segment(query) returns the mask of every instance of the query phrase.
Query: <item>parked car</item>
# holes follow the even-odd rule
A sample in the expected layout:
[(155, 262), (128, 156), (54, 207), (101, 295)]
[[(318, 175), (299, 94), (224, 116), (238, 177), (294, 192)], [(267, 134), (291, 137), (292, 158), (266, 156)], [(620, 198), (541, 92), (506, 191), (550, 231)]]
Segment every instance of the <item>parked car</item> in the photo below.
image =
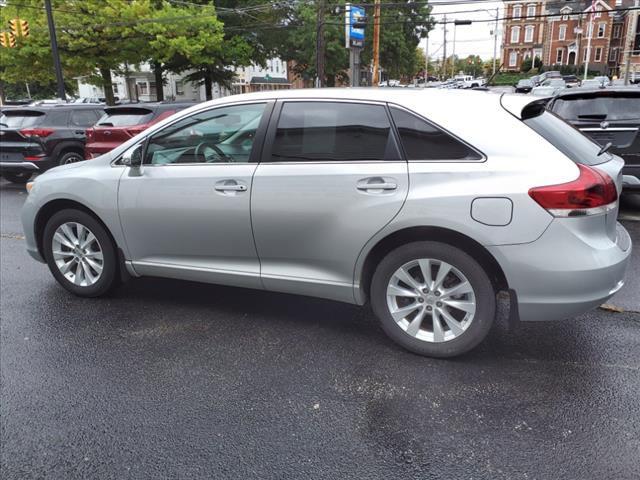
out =
[(625, 191), (640, 193), (640, 89), (633, 87), (628, 88), (620, 87), (611, 87), (606, 89), (589, 91), (576, 90), (560, 94), (549, 103), (548, 108), (553, 112), (572, 124), (603, 147), (611, 143), (611, 151), (624, 159), (625, 165), (622, 171)]
[(60, 104), (37, 107), (19, 107), (2, 110), (0, 118), (0, 174), (8, 180), (15, 183), (26, 183), (34, 173), (45, 171), (52, 167), (84, 160), (85, 129), (94, 124), (103, 112), (101, 107), (76, 104)]
[(592, 89), (605, 88), (606, 86), (604, 83), (596, 79), (585, 79), (587, 80), (583, 80), (581, 84), (581, 88), (586, 89)]
[(170, 116), (179, 111), (195, 104), (195, 102), (153, 102), (155, 103), (134, 104), (109, 107), (105, 108), (104, 114), (93, 127), (87, 129), (86, 134), (87, 140), (84, 155), (87, 159), (94, 158), (108, 152), (117, 146), (143, 131), (152, 125)]
[(558, 71), (549, 71), (541, 73), (538, 77), (538, 85), (539, 85), (543, 84), (546, 80), (555, 78), (556, 79), (561, 79), (562, 77), (561, 73)]
[(575, 75), (564, 75), (562, 78), (565, 83), (567, 88), (580, 87), (581, 83), (580, 79)]
[(514, 85), (515, 89), (515, 93), (530, 93), (534, 87), (534, 84), (532, 80), (528, 79), (521, 79)]
[(420, 354), (449, 358), (472, 349), (486, 336), (495, 317), (497, 292), (510, 292), (511, 318), (526, 321), (562, 319), (580, 314), (603, 303), (622, 287), (632, 245), (627, 231), (616, 222), (622, 163), (544, 107), (544, 102), (520, 95), (488, 95), (484, 92), (393, 89), (302, 89), (259, 92), (214, 100), (175, 115), (170, 121), (155, 125), (96, 160), (55, 169), (29, 183), (22, 215), (27, 251), (37, 260), (47, 263), (58, 283), (77, 296), (93, 297), (105, 294), (124, 276), (158, 276), (315, 296), (361, 305), (369, 302), (387, 334), (403, 347)]

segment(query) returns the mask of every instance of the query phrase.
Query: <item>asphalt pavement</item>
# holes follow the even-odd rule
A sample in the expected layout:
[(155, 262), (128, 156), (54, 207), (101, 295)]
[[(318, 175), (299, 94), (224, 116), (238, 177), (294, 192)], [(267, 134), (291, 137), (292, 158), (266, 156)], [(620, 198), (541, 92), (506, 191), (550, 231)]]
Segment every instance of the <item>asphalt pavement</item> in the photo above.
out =
[[(22, 190), (0, 180), (0, 476), (4, 479), (122, 479), (137, 478), (346, 479), (637, 479), (640, 466), (640, 255), (636, 247), (625, 290), (610, 302), (629, 305), (620, 312), (599, 309), (570, 321), (506, 326), (504, 306), (487, 340), (472, 352), (456, 360), (436, 360), (409, 354), (388, 340), (367, 309), (311, 298), (158, 279), (138, 279), (126, 284), (106, 299), (76, 299), (56, 284), (45, 266), (31, 260), (25, 252), (18, 215), (25, 196)], [(640, 245), (640, 222), (624, 221), (636, 245)]]

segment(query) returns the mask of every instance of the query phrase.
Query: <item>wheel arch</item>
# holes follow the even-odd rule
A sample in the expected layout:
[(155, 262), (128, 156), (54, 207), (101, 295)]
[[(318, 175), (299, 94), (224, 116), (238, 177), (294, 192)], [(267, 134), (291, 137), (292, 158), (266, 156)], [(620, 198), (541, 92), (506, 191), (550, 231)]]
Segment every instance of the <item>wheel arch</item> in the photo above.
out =
[(479, 243), (470, 237), (454, 230), (440, 227), (422, 226), (405, 228), (391, 233), (381, 239), (368, 251), (360, 269), (356, 274), (356, 280), (359, 280), (359, 303), (365, 303), (369, 297), (372, 278), (377, 265), (391, 251), (405, 244), (418, 241), (438, 241), (458, 248), (470, 255), (483, 267), (490, 278), (496, 292), (509, 290), (508, 282), (501, 266), (492, 254)]
[(54, 149), (53, 154), (56, 164), (59, 162), (61, 156), (65, 154), (70, 152), (74, 152), (80, 154), (84, 158), (84, 151), (85, 147), (82, 142), (74, 141), (61, 141)]
[(82, 211), (88, 214), (101, 224), (109, 236), (118, 251), (120, 248), (107, 224), (94, 211), (82, 204), (76, 201), (68, 199), (56, 199), (48, 202), (39, 209), (34, 222), (35, 237), (38, 251), (42, 258), (45, 258), (44, 253), (43, 236), (46, 225), (49, 219), (56, 213), (62, 210), (69, 209), (74, 209)]

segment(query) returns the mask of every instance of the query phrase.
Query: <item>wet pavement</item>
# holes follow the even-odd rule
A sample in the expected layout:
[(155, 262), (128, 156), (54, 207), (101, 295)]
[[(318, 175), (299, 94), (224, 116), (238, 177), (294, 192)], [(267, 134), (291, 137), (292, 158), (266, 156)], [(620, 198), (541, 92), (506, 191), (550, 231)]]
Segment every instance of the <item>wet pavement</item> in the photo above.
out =
[[(25, 194), (0, 179), (0, 406), (1, 478), (115, 478), (223, 478), (582, 479), (637, 479), (640, 466), (640, 317), (640, 262), (637, 246), (625, 289), (609, 303), (633, 310), (619, 313), (599, 309), (571, 321), (527, 324), (508, 329), (503, 311), (486, 341), (468, 355), (447, 361), (423, 358), (405, 352), (388, 340), (367, 309), (310, 298), (158, 279), (133, 280), (108, 298), (88, 300), (73, 297), (56, 284), (45, 266), (31, 260), (25, 252), (17, 213)], [(640, 222), (624, 221), (636, 245), (640, 245)]]

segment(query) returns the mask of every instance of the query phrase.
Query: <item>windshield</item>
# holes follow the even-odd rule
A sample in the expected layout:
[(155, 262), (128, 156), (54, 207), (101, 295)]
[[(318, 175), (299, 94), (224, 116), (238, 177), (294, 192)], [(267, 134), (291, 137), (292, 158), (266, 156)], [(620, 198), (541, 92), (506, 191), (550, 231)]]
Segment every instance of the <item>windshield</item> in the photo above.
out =
[(640, 121), (640, 95), (636, 96), (620, 96), (614, 97), (606, 96), (591, 98), (561, 98), (557, 99), (553, 106), (553, 111), (561, 117), (572, 120), (591, 120)]
[(576, 163), (586, 165), (596, 165), (611, 160), (610, 154), (606, 153), (598, 155), (602, 147), (584, 135), (578, 130), (553, 113), (545, 111), (540, 115), (527, 119), (523, 122), (530, 127), (568, 157)]
[(123, 127), (139, 125), (147, 123), (153, 119), (153, 112), (148, 109), (122, 109), (120, 110), (113, 110), (109, 111), (102, 116), (97, 123), (97, 126), (116, 127)]
[(0, 116), (0, 127), (5, 128), (18, 129), (37, 125), (42, 121), (45, 116), (43, 112), (31, 111), (7, 111)]

